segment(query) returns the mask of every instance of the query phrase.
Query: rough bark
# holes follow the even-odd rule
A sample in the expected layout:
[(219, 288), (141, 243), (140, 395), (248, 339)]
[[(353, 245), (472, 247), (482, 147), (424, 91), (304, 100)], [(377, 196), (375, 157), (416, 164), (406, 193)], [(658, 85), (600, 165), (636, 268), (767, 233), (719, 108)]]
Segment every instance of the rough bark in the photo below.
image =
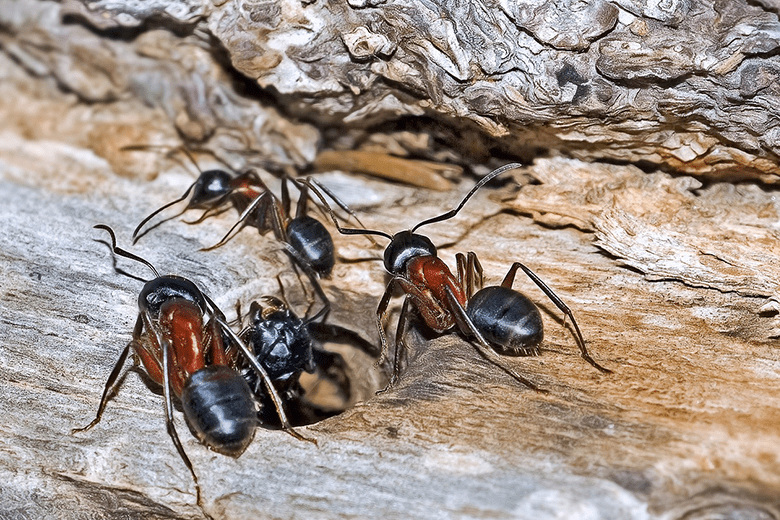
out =
[[(98, 427), (73, 436), (68, 432), (92, 419), (106, 377), (132, 332), (140, 283), (117, 270), (147, 277), (146, 268), (112, 257), (95, 223), (111, 224), (126, 248), (133, 228), (148, 212), (182, 193), (192, 180), (192, 167), (155, 152), (121, 152), (124, 145), (201, 143), (238, 168), (250, 162), (303, 165), (313, 162), (321, 141), (443, 161), (473, 159), (494, 143), (488, 135), (503, 125), (531, 147), (543, 142), (555, 149), (575, 120), (598, 137), (632, 128), (628, 141), (560, 145), (572, 155), (662, 161), (661, 143), (685, 142), (685, 123), (655, 109), (637, 116), (630, 101), (612, 114), (571, 102), (499, 102), (489, 114), (465, 102), (468, 85), (505, 90), (510, 77), (557, 85), (553, 68), (527, 74), (515, 66), (490, 72), (470, 66), (445, 66), (449, 55), (487, 63), (487, 46), (458, 32), (488, 30), (447, 21), (467, 6), (492, 14), (503, 34), (515, 34), (512, 60), (533, 43), (538, 64), (593, 59), (596, 73), (608, 77), (597, 61), (610, 38), (631, 33), (625, 15), (671, 32), (698, 27), (717, 6), (726, 21), (745, 14), (730, 40), (714, 28), (700, 33), (734, 45), (745, 57), (729, 72), (704, 70), (662, 82), (654, 77), (631, 78), (632, 96), (693, 92), (704, 83), (719, 109), (691, 113), (708, 140), (708, 176), (726, 163), (760, 169), (764, 180), (774, 175), (772, 131), (746, 131), (751, 103), (764, 104), (767, 126), (776, 116), (771, 80), (751, 97), (727, 94), (750, 62), (773, 65), (774, 53), (751, 54), (743, 46), (769, 36), (748, 29), (778, 10), (776, 3), (672, 4), (689, 16), (666, 18), (635, 1), (587, 5), (581, 15), (603, 19), (617, 9), (617, 20), (585, 33), (544, 31), (563, 24), (551, 7), (525, 13), (508, 4), (488, 11), (480, 3), (451, 4), (433, 19), (394, 4), (308, 4), (124, 3), (123, 11), (99, 16), (102, 4), (0, 2), (0, 224), (0, 397), (5, 415), (0, 427), (0, 517), (200, 518), (191, 478), (166, 433), (161, 398), (135, 371), (129, 373)], [(204, 509), (216, 518), (585, 518), (630, 519), (780, 518), (778, 463), (780, 366), (777, 351), (777, 201), (773, 191), (759, 184), (726, 184), (621, 165), (542, 156), (511, 176), (515, 180), (477, 195), (455, 219), (424, 228), (453, 268), (455, 252), (476, 251), (490, 283), (498, 283), (515, 259), (533, 268), (573, 310), (594, 357), (615, 372), (601, 375), (580, 358), (570, 327), (531, 282), (517, 278), (516, 286), (540, 304), (547, 334), (540, 357), (507, 360), (550, 394), (532, 393), (485, 361), (458, 334), (432, 335), (418, 323), (409, 334), (410, 354), (398, 387), (375, 397), (385, 378), (371, 358), (348, 344), (334, 345), (349, 361), (356, 407), (302, 431), (319, 440), (318, 448), (262, 427), (247, 452), (236, 461), (207, 451), (189, 432), (177, 412), (178, 430), (204, 489)], [(197, 281), (227, 313), (265, 294), (278, 294), (278, 273), (296, 310), (308, 301), (277, 242), (247, 229), (216, 252), (197, 251), (216, 242), (236, 218), (231, 211), (193, 227), (176, 218), (154, 229), (132, 249), (163, 269)], [(373, 228), (394, 232), (451, 208), (474, 182), (465, 178), (450, 192), (434, 192), (331, 171), (321, 177)], [(334, 235), (340, 260), (324, 288), (335, 304), (330, 319), (376, 343), (373, 312), (387, 281), (380, 264), (382, 252), (365, 238)], [(272, 50), (292, 12), (301, 28), (318, 19), (329, 36), (318, 40), (323, 59), (306, 62), (308, 42), (296, 52)], [(339, 137), (319, 123), (343, 119), (354, 128), (405, 113), (448, 114), (449, 121), (368, 134), (338, 126)], [(391, 38), (395, 50), (357, 30), (371, 17), (416, 16), (421, 38)], [(375, 67), (422, 64), (426, 72), (392, 81), (374, 80), (347, 97), (337, 64), (348, 64), (353, 78), (385, 78)], [(252, 55), (263, 87), (275, 83), (275, 97), (251, 88), (224, 65), (248, 66)], [(300, 63), (308, 63), (297, 91), (280, 80)], [(270, 28), (249, 38), (236, 12)], [(349, 60), (343, 52), (361, 52), (363, 35), (374, 47), (367, 61)], [(358, 32), (351, 44), (334, 42), (347, 23)], [(729, 139), (714, 131), (716, 115), (729, 123)], [(456, 135), (467, 139), (455, 148), (437, 137)], [(482, 129), (459, 134), (466, 120), (479, 121)], [(703, 174), (696, 159), (677, 169)], [(431, 86), (421, 90), (408, 86), (420, 76)], [(391, 27), (378, 22), (370, 31), (381, 36)], [(308, 109), (307, 123), (287, 118)], [(654, 74), (675, 68), (662, 59)], [(647, 132), (668, 128), (663, 141)], [(482, 73), (495, 76), (488, 86), (480, 84)]]
[[(154, 2), (67, 1), (62, 4), (13, 0), (2, 5), (4, 50), (37, 75), (50, 75), (85, 101), (104, 103), (135, 96), (160, 109), (189, 141), (203, 144), (239, 163), (248, 156), (301, 165), (311, 163), (320, 137), (331, 147), (343, 149), (394, 142), (395, 153), (480, 163), (496, 153), (530, 157), (542, 150), (559, 150), (577, 158), (637, 162), (711, 178), (755, 178), (775, 183), (778, 175), (778, 44), (780, 33), (776, 5), (769, 3), (684, 0), (646, 3), (637, 0), (573, 2), (393, 1), (358, 0), (346, 2), (208, 2), (204, 0), (161, 0)], [(429, 127), (421, 131), (415, 120), (421, 115), (440, 121), (434, 146), (419, 147), (404, 132), (431, 136)], [(283, 113), (254, 99), (263, 96), (256, 86), (271, 94), (285, 106)], [(288, 121), (294, 115), (318, 127)]]

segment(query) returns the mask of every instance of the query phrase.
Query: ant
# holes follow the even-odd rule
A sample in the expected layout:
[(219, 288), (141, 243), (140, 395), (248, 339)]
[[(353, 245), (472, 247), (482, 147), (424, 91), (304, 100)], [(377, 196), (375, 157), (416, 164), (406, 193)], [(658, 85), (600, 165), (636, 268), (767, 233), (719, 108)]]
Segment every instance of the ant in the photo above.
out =
[[(239, 335), (254, 353), (256, 359), (265, 369), (286, 403), (296, 405), (287, 411), (295, 416), (294, 422), (299, 424), (310, 423), (324, 416), (332, 415), (304, 398), (306, 392), (299, 381), (303, 372), (313, 374), (318, 371), (333, 382), (348, 399), (350, 392), (350, 383), (345, 373), (346, 364), (341, 355), (314, 347), (313, 336), (310, 331), (314, 318), (300, 319), (283, 300), (272, 296), (263, 296), (260, 302), (252, 302), (248, 316), (248, 323)], [(242, 374), (261, 402), (266, 398), (257, 375), (252, 371), (244, 368)], [(264, 417), (264, 422), (270, 422), (273, 417)], [(236, 312), (240, 315), (240, 309)]]
[[(287, 404), (295, 404), (287, 412), (295, 416), (297, 424), (308, 424), (334, 414), (333, 407), (322, 407), (306, 397), (307, 391), (300, 383), (302, 373), (318, 374), (318, 381), (328, 380), (337, 388), (343, 401), (348, 401), (351, 393), (349, 379), (346, 375), (346, 363), (340, 354), (319, 348), (316, 341), (331, 337), (345, 338), (375, 358), (377, 354), (375, 347), (351, 331), (335, 325), (326, 325), (316, 322), (316, 317), (300, 319), (291, 309), (284, 296), (284, 287), (281, 277), (277, 276), (282, 298), (265, 296), (251, 304), (244, 328), (239, 332), (239, 336), (254, 354), (256, 359), (264, 368)], [(261, 401), (265, 398), (259, 380), (254, 372), (245, 368), (242, 373), (252, 389)], [(240, 304), (236, 304), (236, 313), (240, 323), (242, 319)], [(274, 417), (264, 417), (264, 422), (273, 421)]]
[[(179, 439), (173, 420), (173, 394), (180, 400), (186, 421), (199, 440), (213, 451), (236, 458), (242, 454), (251, 442), (258, 422), (256, 400), (246, 381), (236, 369), (239, 350), (253, 371), (263, 382), (274, 404), (283, 428), (298, 439), (317, 443), (301, 435), (293, 429), (284, 413), (281, 400), (264, 368), (258, 364), (245, 344), (226, 323), (224, 315), (209, 297), (190, 280), (176, 275), (160, 275), (151, 263), (117, 246), (115, 234), (109, 226), (100, 224), (93, 227), (109, 232), (112, 252), (148, 266), (155, 278), (145, 283), (138, 297), (139, 313), (131, 340), (124, 348), (106, 382), (95, 419), (85, 427), (73, 429), (72, 433), (89, 430), (101, 420), (108, 401), (121, 383), (119, 376), (131, 352), (136, 366), (141, 362), (147, 375), (156, 383), (162, 386), (165, 408), (167, 431), (194, 480), (198, 505), (202, 508), (200, 485), (192, 465)], [(238, 350), (231, 349), (231, 345), (236, 345)]]
[[(329, 311), (329, 303), (316, 278), (329, 276), (335, 264), (334, 247), (331, 235), (322, 223), (308, 215), (309, 185), (314, 185), (319, 197), (323, 191), (341, 208), (356, 220), (359, 225), (363, 225), (352, 210), (324, 185), (312, 179), (306, 184), (299, 183), (287, 174), (281, 174), (281, 201), (266, 185), (254, 169), (234, 176), (222, 169), (201, 171), (191, 153), (185, 148), (179, 148), (200, 172), (198, 179), (177, 199), (158, 208), (141, 221), (133, 233), (134, 244), (140, 237), (142, 229), (153, 217), (169, 207), (190, 198), (183, 212), (189, 209), (205, 208), (204, 213), (194, 223), (200, 222), (209, 216), (221, 212), (227, 203), (231, 203), (240, 213), (239, 218), (218, 243), (202, 249), (206, 251), (215, 249), (227, 243), (241, 227), (248, 224), (257, 228), (260, 234), (272, 231), (294, 263), (304, 271), (310, 279), (315, 292), (328, 303), (315, 317), (324, 317)], [(288, 183), (295, 185), (300, 190), (294, 218), (291, 213), (291, 202)], [(141, 150), (151, 147), (147, 145), (137, 145), (123, 148), (127, 150)]]
[[(396, 287), (400, 287), (405, 295), (396, 333), (393, 372), (385, 391), (397, 382), (400, 370), (400, 352), (406, 348), (403, 337), (410, 313), (410, 305), (414, 305), (429, 328), (438, 333), (443, 333), (457, 326), (461, 333), (476, 340), (473, 344), (480, 354), (524, 385), (536, 391), (546, 392), (505, 364), (494, 349), (517, 354), (538, 354), (538, 346), (543, 337), (542, 324), (537, 307), (526, 297), (511, 289), (517, 267), (521, 268), (566, 316), (573, 324), (582, 357), (595, 368), (606, 373), (612, 372), (594, 361), (587, 351), (584, 339), (571, 311), (555, 293), (532, 271), (518, 262), (513, 265), (501, 286), (485, 288), (472, 296), (473, 289), (481, 286), (482, 271), (476, 256), (472, 252), (466, 257), (457, 254), (458, 268), (457, 278), (437, 255), (437, 248), (428, 237), (414, 232), (423, 226), (454, 218), (476, 192), (487, 183), (504, 172), (521, 167), (519, 163), (510, 163), (490, 172), (474, 186), (454, 209), (418, 223), (409, 230), (399, 232), (393, 235), (378, 230), (342, 228), (331, 211), (331, 217), (340, 233), (383, 236), (391, 241), (384, 251), (384, 267), (392, 277), (376, 310), (376, 321), (382, 348), (379, 364), (387, 357), (388, 347), (384, 326), (390, 300)], [(324, 197), (313, 189), (322, 202), (326, 203)]]

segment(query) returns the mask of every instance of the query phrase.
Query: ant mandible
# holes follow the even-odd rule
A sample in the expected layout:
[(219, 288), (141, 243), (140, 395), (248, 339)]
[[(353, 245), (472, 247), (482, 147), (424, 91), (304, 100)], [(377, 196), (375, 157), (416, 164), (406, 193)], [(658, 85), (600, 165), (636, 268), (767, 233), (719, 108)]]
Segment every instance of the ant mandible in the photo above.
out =
[[(443, 333), (457, 326), (463, 335), (475, 337), (474, 345), (482, 356), (505, 371), (522, 384), (537, 391), (544, 391), (508, 366), (493, 348), (529, 354), (537, 353), (543, 334), (537, 307), (527, 298), (511, 289), (515, 271), (519, 266), (573, 323), (582, 357), (601, 372), (612, 372), (594, 361), (587, 351), (586, 345), (572, 312), (554, 292), (529, 269), (518, 262), (512, 268), (500, 288), (488, 287), (471, 297), (474, 286), (481, 286), (481, 268), (473, 252), (468, 257), (458, 256), (458, 273), (457, 278), (437, 255), (437, 249), (428, 237), (414, 232), (423, 226), (453, 218), (481, 187), (504, 172), (521, 167), (519, 163), (510, 163), (490, 172), (474, 186), (454, 209), (416, 224), (410, 229), (392, 235), (378, 230), (342, 228), (331, 211), (332, 220), (341, 234), (381, 235), (391, 241), (384, 252), (384, 267), (392, 277), (376, 310), (376, 322), (381, 342), (382, 352), (379, 363), (386, 358), (389, 349), (384, 327), (388, 306), (397, 285), (405, 294), (396, 334), (393, 373), (385, 391), (395, 384), (399, 376), (400, 352), (404, 348), (403, 335), (410, 312), (409, 306), (413, 304), (429, 328), (438, 333)], [(529, 321), (527, 331), (519, 323), (510, 324), (510, 318)], [(313, 190), (325, 204), (325, 197)]]
[[(251, 442), (258, 422), (256, 401), (250, 388), (237, 369), (239, 350), (256, 374), (263, 382), (274, 403), (283, 428), (298, 439), (316, 442), (301, 435), (292, 428), (284, 412), (281, 400), (264, 368), (258, 364), (245, 344), (226, 323), (224, 315), (209, 297), (190, 280), (176, 275), (160, 275), (154, 266), (143, 258), (117, 247), (115, 235), (111, 228), (101, 224), (94, 227), (109, 232), (113, 253), (144, 264), (150, 268), (155, 278), (145, 284), (138, 297), (139, 313), (131, 340), (124, 348), (106, 382), (95, 419), (85, 427), (74, 429), (72, 433), (89, 430), (100, 421), (110, 396), (114, 394), (121, 370), (131, 352), (136, 363), (140, 362), (151, 379), (162, 386), (165, 408), (167, 431), (195, 482), (198, 505), (202, 508), (201, 489), (193, 467), (179, 439), (173, 420), (173, 395), (180, 399), (187, 422), (200, 441), (215, 452), (234, 457), (240, 456)], [(236, 344), (238, 351), (230, 349), (229, 344)]]

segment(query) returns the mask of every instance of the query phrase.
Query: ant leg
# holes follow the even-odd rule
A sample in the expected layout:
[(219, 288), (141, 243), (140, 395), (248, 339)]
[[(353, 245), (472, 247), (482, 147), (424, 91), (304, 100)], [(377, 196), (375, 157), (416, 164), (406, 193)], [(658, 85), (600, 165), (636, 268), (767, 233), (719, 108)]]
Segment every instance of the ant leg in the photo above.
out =
[[(75, 428), (71, 430), (71, 434), (89, 430), (100, 422), (110, 396), (114, 394), (118, 387), (117, 382), (122, 369), (125, 364), (131, 348), (135, 340), (134, 338), (122, 351), (105, 384), (103, 392), (95, 418), (86, 426), (81, 428)], [(133, 337), (140, 335), (142, 324), (140, 314), (135, 327)]]
[(273, 402), (282, 426), (282, 429), (297, 439), (311, 442), (317, 444), (316, 439), (310, 439), (300, 434), (292, 427), (285, 414), (282, 401), (267, 372), (258, 361), (246, 345), (241, 339), (224, 321), (224, 317), (216, 316), (216, 321), (238, 346), (247, 361), (255, 372), (262, 380)]
[(475, 292), (482, 289), (484, 284), (484, 280), (483, 269), (475, 252), (468, 252), (468, 265), (467, 272), (471, 274), (472, 278), (470, 282), (470, 291)]
[(166, 425), (167, 430), (180, 456), (191, 473), (196, 489), (196, 497), (198, 506), (203, 510), (202, 495), (198, 479), (192, 464), (185, 451), (176, 431), (173, 419), (173, 406), (171, 392), (171, 385), (169, 375), (169, 345), (167, 341), (161, 339), (155, 330), (154, 334), (162, 349), (163, 393), (165, 403)]
[(286, 253), (292, 258), (293, 262), (301, 268), (310, 280), (315, 292), (323, 302), (323, 306), (312, 318), (307, 318), (310, 309), (313, 304), (313, 300), (309, 308), (304, 316), (304, 321), (311, 322), (320, 319), (324, 320), (330, 311), (330, 302), (328, 298), (325, 294), (318, 280), (317, 275), (295, 249), (288, 242), (282, 242)]
[[(348, 230), (341, 228), (337, 221), (337, 218), (330, 205), (322, 194), (324, 192), (343, 210), (347, 212), (360, 226), (365, 227), (355, 212), (345, 203), (340, 199), (327, 187), (312, 177), (307, 177), (306, 179), (302, 179), (293, 180), (294, 183), (299, 183), (310, 189), (320, 200), (330, 216), (340, 233), (345, 234), (351, 234)], [(378, 244), (369, 233), (365, 235), (374, 246), (378, 246)]]
[(612, 370), (603, 367), (596, 362), (589, 354), (586, 347), (585, 341), (571, 310), (553, 291), (550, 287), (545, 284), (533, 271), (519, 262), (514, 262), (504, 279), (501, 285), (506, 288), (511, 288), (518, 267), (522, 269), (529, 278), (537, 285), (565, 316), (569, 318), (575, 330), (578, 343), (583, 358), (594, 367), (604, 373), (612, 373)]
[(397, 278), (393, 278), (388, 284), (376, 312), (376, 322), (381, 344), (381, 353), (374, 365), (376, 367), (380, 366), (387, 358), (388, 351), (389, 349), (386, 334), (384, 328), (384, 323), (387, 313), (387, 309), (389, 305)]
[(581, 352), (581, 356), (590, 364), (599, 370), (605, 373), (612, 373), (612, 370), (605, 368), (600, 365), (589, 355), (584, 338), (571, 310), (553, 291), (548, 285), (544, 282), (529, 268), (519, 262), (515, 262), (510, 268), (501, 285), (507, 288), (511, 288), (518, 267), (522, 269), (529, 278), (537, 285), (565, 316), (569, 318), (575, 330), (577, 342)]
[[(184, 221), (186, 224), (191, 225), (199, 224), (200, 223), (211, 217), (220, 215), (225, 212), (229, 211), (230, 207), (222, 207), (226, 200), (228, 196), (224, 196), (226, 197), (220, 198), (213, 202), (213, 206), (203, 211), (203, 212), (198, 218), (194, 220)], [(181, 214), (185, 212), (179, 213)]]
[[(326, 186), (316, 179), (312, 177), (307, 177), (306, 182), (309, 187), (312, 188), (312, 191), (319, 195), (316, 191), (320, 190), (326, 194), (343, 210), (349, 214), (353, 218), (354, 218), (359, 225), (364, 226), (355, 212), (332, 191)], [(323, 199), (323, 204), (328, 204), (324, 201)]]
[(467, 300), (477, 291), (483, 287), (483, 269), (475, 253), (470, 251), (467, 256), (460, 253), (456, 253), (456, 259), (458, 275), (458, 281), (465, 295)]
[(466, 256), (459, 252), (456, 255), (457, 277), (458, 284), (461, 288), (465, 295), (467, 300), (471, 297), (471, 293), (468, 291), (468, 287), (466, 282), (466, 278), (468, 270)]
[[(309, 185), (304, 184), (302, 188), (299, 188), (299, 196), (298, 201), (296, 206), (296, 210), (295, 217), (298, 218), (305, 216), (307, 212), (307, 202), (310, 197), (309, 192)], [(288, 195), (288, 204), (285, 209), (289, 216), (289, 192)], [(288, 182), (284, 181), (283, 184), (283, 188), (286, 188)], [(283, 189), (283, 196), (285, 193), (286, 189)]]
[(210, 251), (220, 247), (233, 238), (235, 229), (246, 225), (246, 221), (251, 214), (265, 199), (265, 193), (264, 193), (254, 199), (245, 209), (240, 215), (237, 221), (228, 231), (218, 243), (208, 247), (199, 249), (202, 251)]
[(393, 359), (393, 368), (390, 379), (384, 388), (375, 393), (379, 394), (387, 391), (396, 384), (400, 376), (401, 352), (406, 352), (406, 345), (403, 339), (405, 335), (410, 313), (410, 306), (411, 298), (407, 295), (404, 300), (398, 322), (395, 340), (395, 347)]
[(447, 298), (448, 306), (452, 313), (459, 328), (464, 335), (470, 335), (476, 337), (476, 343), (472, 343), (483, 357), (490, 362), (503, 370), (519, 382), (531, 389), (541, 393), (547, 393), (547, 390), (542, 389), (518, 373), (504, 362), (504, 358), (497, 354), (485, 339), (468, 316), (465, 310), (459, 302), (448, 286), (444, 286), (445, 294)]

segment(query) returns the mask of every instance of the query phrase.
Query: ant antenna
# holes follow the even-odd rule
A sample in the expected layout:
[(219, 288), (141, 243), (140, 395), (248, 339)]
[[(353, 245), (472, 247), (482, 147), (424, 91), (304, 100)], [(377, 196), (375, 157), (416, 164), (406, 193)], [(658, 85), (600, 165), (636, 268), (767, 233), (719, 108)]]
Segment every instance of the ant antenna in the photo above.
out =
[[(319, 183), (315, 186), (310, 178), (305, 179), (299, 178), (297, 179), (290, 179), (297, 185), (299, 183), (306, 186), (318, 197), (329, 214), (332, 221), (339, 232), (346, 235), (375, 235), (384, 237), (392, 241), (393, 236), (385, 232), (375, 230), (352, 228), (343, 228), (339, 223), (335, 213), (323, 195), (319, 188), (322, 187), (333, 199), (339, 206), (343, 208), (337, 199), (330, 192), (327, 188)], [(352, 211), (348, 210), (356, 219), (362, 225)]]
[(99, 224), (94, 226), (95, 229), (101, 229), (107, 231), (111, 238), (113, 253), (136, 261), (145, 265), (150, 268), (156, 278), (160, 277), (159, 273), (151, 263), (144, 259), (117, 246), (116, 239), (114, 232), (109, 226), (103, 224)]
[(416, 230), (425, 225), (450, 219), (456, 215), (464, 206), (467, 202), (480, 188), (493, 179), (506, 171), (522, 167), (522, 165), (518, 163), (511, 163), (494, 170), (484, 177), (473, 187), (456, 208), (438, 216), (425, 220), (417, 224), (410, 230), (412, 233)]
[[(507, 171), (514, 169), (521, 168), (523, 165), (519, 163), (509, 163), (491, 172), (480, 180), (469, 192), (463, 199), (456, 208), (438, 216), (423, 221), (417, 224), (410, 230), (412, 233), (416, 230), (425, 225), (450, 219), (456, 215), (465, 205), (472, 196), (482, 187), (496, 177)], [(323, 195), (316, 189), (311, 190), (318, 196), (325, 206), (329, 213), (336, 227), (341, 234), (356, 235), (374, 235), (384, 237), (392, 241), (394, 236), (383, 231), (365, 229), (345, 228), (340, 226), (333, 211), (325, 200)], [(297, 181), (307, 184), (299, 179)]]
[(134, 231), (132, 236), (134, 245), (140, 237), (138, 235), (143, 226), (148, 222), (154, 217), (166, 209), (186, 199), (195, 186), (194, 182), (187, 189), (181, 197), (162, 206), (150, 214), (141, 221)]
[[(199, 173), (202, 174), (203, 172), (197, 163), (191, 152), (185, 146), (172, 146), (145, 144), (140, 144), (136, 145), (130, 145), (120, 148), (120, 151), (145, 151), (150, 149), (155, 150), (161, 150), (170, 155), (172, 152), (179, 151), (184, 154)], [(140, 231), (147, 222), (166, 209), (176, 204), (185, 200), (189, 195), (195, 186), (193, 182), (179, 198), (164, 205), (151, 213), (141, 221), (134, 231), (132, 236), (134, 245), (140, 237), (138, 236)]]

